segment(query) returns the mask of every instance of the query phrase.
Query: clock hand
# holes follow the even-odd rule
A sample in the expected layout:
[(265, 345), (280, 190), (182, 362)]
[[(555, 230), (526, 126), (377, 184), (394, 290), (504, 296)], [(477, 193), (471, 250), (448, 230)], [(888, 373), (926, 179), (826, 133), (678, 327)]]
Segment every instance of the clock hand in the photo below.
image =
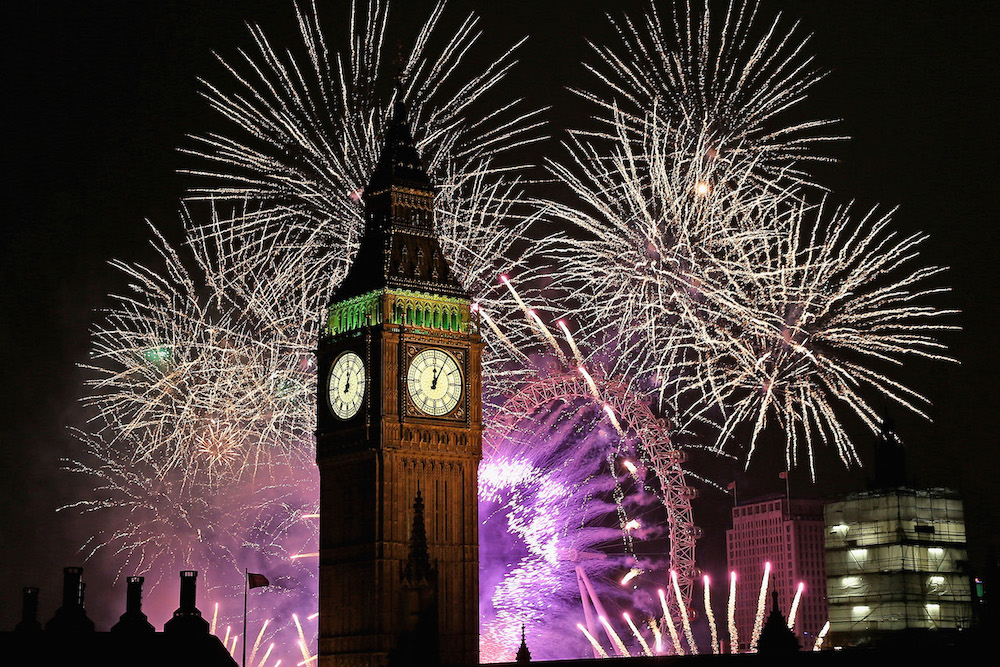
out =
[(434, 369), (434, 374), (432, 380), (431, 388), (432, 390), (436, 389), (436, 385), (438, 380), (439, 374), (437, 370), (438, 369)]

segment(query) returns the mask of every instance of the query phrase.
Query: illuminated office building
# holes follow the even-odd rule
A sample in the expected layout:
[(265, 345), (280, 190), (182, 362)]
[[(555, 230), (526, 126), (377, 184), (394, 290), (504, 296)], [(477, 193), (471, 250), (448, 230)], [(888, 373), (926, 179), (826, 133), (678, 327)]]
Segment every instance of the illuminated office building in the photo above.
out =
[(741, 649), (748, 649), (751, 643), (760, 585), (765, 563), (770, 562), (769, 590), (778, 592), (779, 608), (788, 616), (799, 582), (805, 584), (797, 612), (794, 630), (802, 648), (810, 647), (827, 619), (825, 593), (823, 500), (789, 499), (782, 495), (734, 507), (732, 513), (732, 529), (727, 531), (727, 557), (730, 571), (735, 571), (739, 582), (735, 614)]

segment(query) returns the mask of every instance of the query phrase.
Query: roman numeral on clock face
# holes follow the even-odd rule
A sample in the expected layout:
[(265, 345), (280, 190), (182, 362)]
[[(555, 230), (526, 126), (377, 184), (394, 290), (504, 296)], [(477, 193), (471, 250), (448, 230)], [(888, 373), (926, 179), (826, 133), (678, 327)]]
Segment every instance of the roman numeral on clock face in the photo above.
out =
[(462, 395), (463, 380), (461, 370), (455, 358), (443, 350), (430, 348), (421, 351), (412, 358), (406, 377), (407, 388), (414, 405), (422, 412), (431, 416), (443, 416), (451, 412), (458, 404)]
[(331, 369), (328, 380), (328, 399), (331, 410), (336, 417), (342, 420), (350, 419), (358, 413), (361, 407), (364, 397), (366, 385), (366, 375), (364, 365), (360, 356), (351, 351), (341, 354), (335, 361)]

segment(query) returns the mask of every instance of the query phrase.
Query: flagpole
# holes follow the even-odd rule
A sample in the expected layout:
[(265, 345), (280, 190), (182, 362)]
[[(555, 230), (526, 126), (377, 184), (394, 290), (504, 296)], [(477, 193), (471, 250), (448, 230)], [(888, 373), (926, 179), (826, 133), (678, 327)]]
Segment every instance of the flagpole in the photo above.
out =
[(248, 587), (248, 571), (245, 567), (244, 580), (244, 604), (243, 627), (243, 656), (242, 663), (243, 667), (246, 667), (246, 653), (247, 621), (247, 609)]

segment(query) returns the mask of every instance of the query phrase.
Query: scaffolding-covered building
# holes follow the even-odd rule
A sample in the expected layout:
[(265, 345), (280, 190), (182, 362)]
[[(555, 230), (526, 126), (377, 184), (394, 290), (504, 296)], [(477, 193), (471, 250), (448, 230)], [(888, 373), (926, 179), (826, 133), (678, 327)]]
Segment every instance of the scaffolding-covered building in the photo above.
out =
[(969, 627), (972, 617), (971, 594), (968, 578), (963, 569), (967, 557), (963, 505), (956, 492), (941, 488), (919, 489), (901, 486), (852, 494), (825, 506), (827, 595), (831, 640), (848, 645), (875, 639), (882, 632), (915, 629), (960, 629)]

